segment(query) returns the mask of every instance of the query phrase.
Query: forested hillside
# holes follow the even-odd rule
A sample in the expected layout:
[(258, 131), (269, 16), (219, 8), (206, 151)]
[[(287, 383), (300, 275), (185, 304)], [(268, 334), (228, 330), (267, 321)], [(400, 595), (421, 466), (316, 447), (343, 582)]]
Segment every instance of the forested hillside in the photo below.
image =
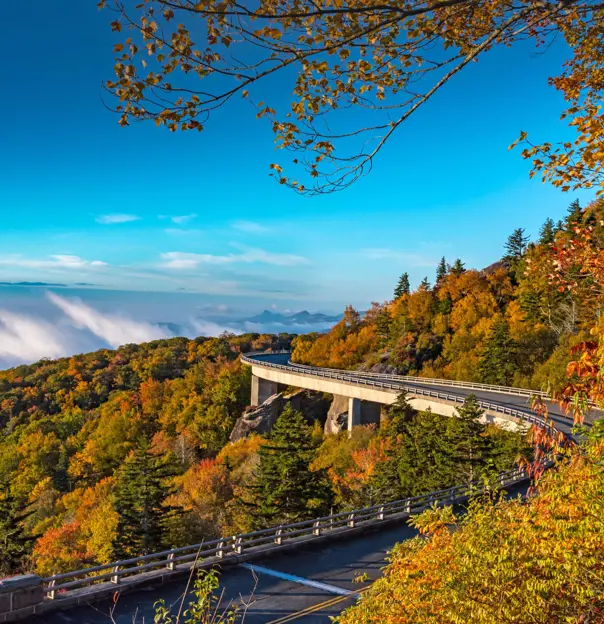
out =
[[(538, 241), (530, 242), (522, 229), (515, 230), (509, 237), (501, 260), (482, 270), (468, 269), (460, 259), (448, 264), (444, 257), (437, 267), (433, 285), (427, 276), (418, 288), (411, 292), (407, 273), (401, 276), (392, 300), (383, 304), (375, 303), (363, 318), (353, 308), (346, 309), (345, 318), (326, 335), (314, 334), (299, 336), (294, 342), (294, 358), (297, 362), (339, 368), (369, 367), (379, 365), (402, 374), (454, 379), (559, 391), (566, 383), (566, 368), (571, 358), (570, 349), (587, 338), (602, 310), (596, 303), (598, 293), (588, 275), (578, 274), (578, 269), (567, 262), (568, 248), (573, 246), (576, 228), (588, 228), (590, 240), (586, 244), (593, 250), (601, 249), (603, 237), (604, 202), (598, 200), (583, 211), (576, 200), (570, 205), (566, 219), (555, 223), (550, 218), (544, 223)], [(562, 269), (570, 277), (576, 271), (576, 289), (552, 287), (551, 279)]]
[[(198, 462), (212, 461), (226, 444), (234, 422), (249, 402), (250, 372), (237, 358), (243, 350), (289, 347), (291, 335), (273, 336), (244, 335), (194, 339), (176, 338), (48, 361), (0, 372), (0, 554), (0, 572), (11, 572), (30, 565), (44, 572), (77, 566), (82, 562), (105, 561), (117, 554), (114, 542), (118, 530), (126, 536), (141, 519), (135, 504), (144, 470), (150, 473), (155, 490), (149, 498), (149, 514), (163, 523), (169, 521), (170, 512), (161, 506), (175, 489), (168, 481), (173, 478), (190, 479), (187, 470)], [(126, 539), (132, 550), (157, 547), (164, 540), (160, 535), (143, 537), (150, 543), (140, 545), (136, 535)], [(28, 558), (33, 547), (36, 551), (36, 564)], [(245, 454), (245, 443), (231, 452)], [(131, 526), (117, 526), (131, 515)]]
[(412, 495), (478, 478), (490, 478), (531, 453), (524, 436), (480, 423), (481, 410), (471, 401), (460, 410), (460, 419), (413, 412), (403, 397), (389, 411), (388, 425), (378, 430), (373, 426), (357, 427), (352, 434), (323, 435), (323, 423), (287, 407), (266, 437), (253, 434), (230, 444), (229, 435), (237, 418), (243, 413), (250, 397), (250, 369), (239, 362), (239, 353), (254, 349), (287, 348), (292, 337), (246, 335), (204, 339), (170, 339), (20, 367), (0, 373), (0, 410), (3, 435), (0, 446), (0, 575), (30, 570), (48, 575), (235, 533)]

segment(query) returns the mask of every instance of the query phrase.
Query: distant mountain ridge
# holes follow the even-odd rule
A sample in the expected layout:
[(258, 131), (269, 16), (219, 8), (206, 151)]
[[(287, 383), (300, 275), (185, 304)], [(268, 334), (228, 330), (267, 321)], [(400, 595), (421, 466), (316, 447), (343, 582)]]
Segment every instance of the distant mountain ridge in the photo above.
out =
[(306, 310), (291, 314), (285, 314), (273, 312), (265, 309), (262, 313), (245, 319), (246, 322), (262, 324), (265, 325), (275, 323), (286, 325), (310, 325), (330, 323), (338, 323), (343, 317), (343, 315), (329, 315), (321, 313), (311, 313)]
[(66, 284), (55, 283), (39, 282), (0, 282), (0, 286), (16, 286), (39, 287), (67, 287)]

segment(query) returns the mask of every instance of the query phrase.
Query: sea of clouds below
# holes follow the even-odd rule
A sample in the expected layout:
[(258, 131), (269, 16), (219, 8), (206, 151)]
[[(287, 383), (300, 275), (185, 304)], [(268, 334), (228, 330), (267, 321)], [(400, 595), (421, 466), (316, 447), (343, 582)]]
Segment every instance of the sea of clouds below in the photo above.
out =
[(282, 325), (276, 323), (265, 325), (245, 321), (237, 322), (219, 322), (192, 317), (186, 324), (179, 324), (176, 328), (168, 324), (138, 320), (127, 314), (102, 312), (78, 298), (69, 298), (47, 291), (46, 298), (58, 314), (52, 318), (41, 315), (12, 310), (0, 307), (0, 370), (21, 364), (34, 362), (44, 358), (57, 358), (96, 350), (100, 348), (116, 348), (127, 343), (138, 343), (181, 335), (192, 337), (201, 335), (216, 336), (224, 332), (240, 333), (244, 332), (275, 333), (279, 332), (300, 333), (325, 330), (330, 326)]

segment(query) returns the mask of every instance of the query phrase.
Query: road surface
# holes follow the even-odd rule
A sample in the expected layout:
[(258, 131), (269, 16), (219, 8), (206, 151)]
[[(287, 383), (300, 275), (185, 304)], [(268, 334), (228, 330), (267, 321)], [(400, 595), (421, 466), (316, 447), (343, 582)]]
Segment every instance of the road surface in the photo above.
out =
[[(328, 546), (317, 546), (252, 561), (250, 565), (267, 570), (255, 571), (239, 566), (225, 569), (221, 577), (221, 585), (224, 589), (223, 604), (234, 601), (241, 605), (248, 604), (244, 624), (286, 623), (290, 621), (302, 624), (329, 622), (329, 616), (335, 616), (355, 601), (357, 593), (377, 578), (386, 562), (386, 555), (393, 545), (414, 535), (414, 530), (402, 523), (350, 540), (335, 541)], [(179, 604), (187, 582), (182, 579), (159, 587), (145, 588), (120, 597), (113, 613), (115, 624), (132, 624), (135, 615), (139, 624), (153, 622), (154, 602), (162, 597), (169, 604)], [(31, 624), (110, 624), (111, 602), (107, 601), (49, 613), (31, 619)], [(305, 584), (308, 579), (328, 587), (319, 588)], [(356, 577), (366, 578), (363, 582), (355, 582)], [(279, 578), (274, 573), (294, 578)]]

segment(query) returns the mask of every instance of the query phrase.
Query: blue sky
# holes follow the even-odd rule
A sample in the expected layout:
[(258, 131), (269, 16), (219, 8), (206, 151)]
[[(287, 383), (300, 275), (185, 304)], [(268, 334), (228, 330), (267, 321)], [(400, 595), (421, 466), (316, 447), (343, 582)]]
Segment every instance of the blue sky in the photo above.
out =
[[(468, 266), (483, 267), (499, 258), (507, 235), (518, 226), (535, 235), (546, 216), (560, 218), (573, 197), (528, 178), (529, 165), (507, 147), (523, 129), (537, 140), (556, 140), (567, 136), (558, 119), (564, 103), (547, 84), (547, 77), (558, 71), (566, 50), (561, 43), (538, 55), (531, 47), (495, 51), (461, 74), (398, 132), (376, 162), (372, 174), (342, 193), (312, 198), (299, 196), (269, 179), (269, 163), (278, 161), (269, 125), (254, 119), (254, 111), (242, 101), (217, 113), (204, 133), (171, 134), (142, 123), (122, 130), (101, 102), (101, 80), (110, 78), (113, 58), (109, 13), (96, 11), (95, 2), (14, 3), (4, 8), (4, 32), (0, 42), (3, 63), (0, 73), (4, 93), (0, 103), (0, 281), (37, 281), (92, 284), (105, 289), (200, 293), (214, 300), (254, 301), (254, 307), (294, 307), (336, 311), (349, 302), (360, 307), (389, 297), (399, 274), (407, 269), (416, 284), (427, 274), (432, 280), (439, 257), (462, 258)], [(286, 89), (277, 96), (281, 103), (289, 100)]]

